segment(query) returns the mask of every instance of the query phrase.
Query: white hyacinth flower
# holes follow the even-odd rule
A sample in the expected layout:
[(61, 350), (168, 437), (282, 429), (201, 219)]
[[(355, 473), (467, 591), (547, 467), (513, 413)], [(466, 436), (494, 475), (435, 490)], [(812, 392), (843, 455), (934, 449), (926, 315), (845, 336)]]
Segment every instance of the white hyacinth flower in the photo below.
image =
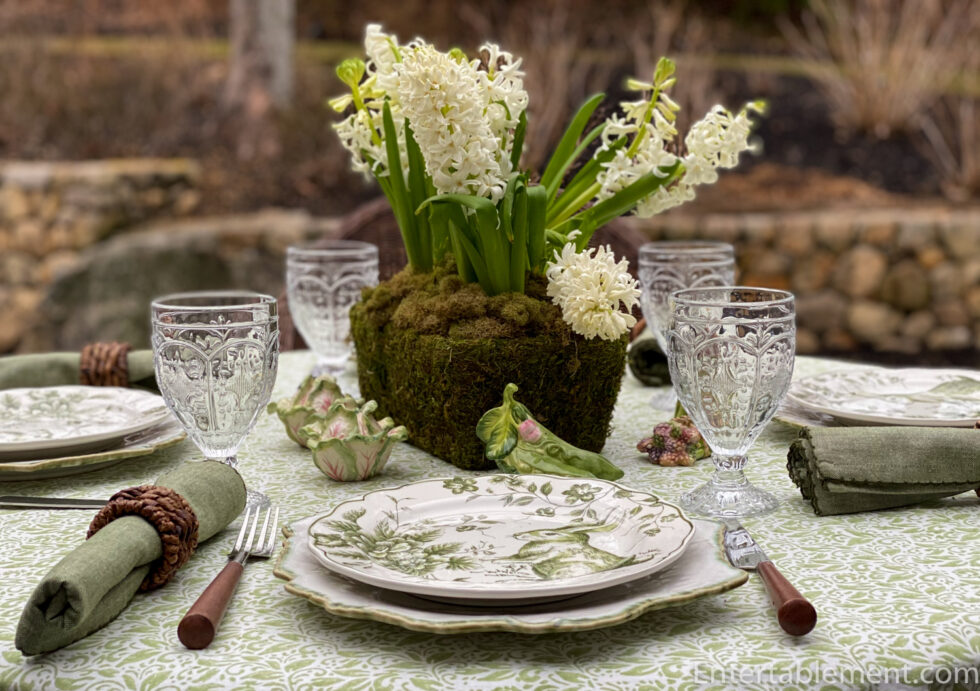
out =
[[(599, 152), (608, 150), (614, 142), (623, 137), (631, 138), (629, 146), (619, 149), (611, 160), (602, 164), (596, 179), (599, 187), (596, 197), (598, 201), (607, 199), (650, 173), (659, 174), (660, 169), (672, 166), (679, 158), (668, 150), (678, 134), (673, 122), (679, 107), (665, 92), (672, 83), (673, 64), (662, 59), (653, 84), (630, 80), (627, 87), (643, 91), (654, 90), (655, 96), (651, 99), (621, 102), (622, 116), (614, 115), (606, 120)], [(752, 125), (749, 115), (750, 111), (762, 112), (764, 103), (750, 103), (736, 115), (721, 106), (714, 106), (705, 117), (691, 127), (684, 140), (687, 154), (679, 160), (683, 163), (683, 173), (679, 179), (656, 190), (636, 205), (634, 214), (641, 217), (649, 217), (694, 199), (696, 186), (717, 182), (719, 168), (735, 168), (741, 153), (752, 148), (749, 142)], [(661, 71), (661, 66), (670, 68)]]
[(365, 30), (364, 44), (369, 76), (376, 76), (378, 89), (386, 93), (393, 92), (397, 84), (397, 76), (394, 68), (400, 57), (400, 50), (397, 38), (394, 34), (387, 34), (383, 32), (379, 24), (368, 24)]
[(528, 107), (528, 95), (523, 86), (524, 72), (520, 69), (522, 61), (492, 42), (480, 46), (480, 54), (485, 57), (486, 71), (479, 70), (478, 73), (487, 103), (486, 108), (486, 116), (494, 133), (509, 152), (510, 146), (508, 142), (513, 130), (517, 127), (520, 115)]
[(506, 180), (501, 164), (506, 157), (485, 115), (487, 103), (485, 89), (481, 89), (480, 79), (475, 65), (437, 50), (429, 44), (419, 42), (403, 52), (402, 61), (394, 66), (398, 77), (397, 97), (403, 117), (407, 117), (425, 161), (427, 171), (439, 193), (461, 193), (487, 197), (495, 202), (503, 196)]
[(624, 259), (617, 263), (614, 255), (609, 247), (592, 248), (578, 253), (574, 243), (567, 243), (547, 267), (548, 295), (561, 309), (564, 321), (570, 325), (573, 331), (587, 338), (601, 338), (605, 340), (617, 340), (637, 322), (630, 312), (637, 303), (640, 295), (637, 281), (628, 273), (628, 261)]

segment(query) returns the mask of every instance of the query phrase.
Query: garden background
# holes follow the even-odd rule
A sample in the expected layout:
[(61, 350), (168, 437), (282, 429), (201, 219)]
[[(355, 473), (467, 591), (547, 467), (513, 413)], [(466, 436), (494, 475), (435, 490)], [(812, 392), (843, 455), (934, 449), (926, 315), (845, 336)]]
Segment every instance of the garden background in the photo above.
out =
[(346, 231), (358, 209), (381, 193), (354, 173), (330, 126), (337, 119), (324, 100), (345, 90), (332, 71), (341, 58), (359, 54), (364, 24), (375, 20), (404, 40), (419, 34), (442, 48), (457, 45), (470, 52), (488, 38), (523, 58), (530, 104), (525, 162), (540, 170), (574, 109), (591, 93), (604, 90), (615, 104), (628, 75), (648, 79), (660, 54), (677, 61), (681, 130), (718, 101), (732, 107), (761, 96), (770, 103), (757, 131), (762, 150), (690, 204), (632, 227), (647, 238), (713, 238), (736, 243), (741, 282), (791, 289), (798, 295), (799, 352), (833, 354), (889, 362), (977, 364), (980, 343), (980, 68), (980, 3), (963, 0), (732, 0), (655, 2), (543, 0), (537, 2), (265, 0), (0, 0), (0, 340), (0, 353), (75, 348), (98, 338), (145, 343), (149, 298), (173, 290), (237, 286), (280, 294), (285, 246)]

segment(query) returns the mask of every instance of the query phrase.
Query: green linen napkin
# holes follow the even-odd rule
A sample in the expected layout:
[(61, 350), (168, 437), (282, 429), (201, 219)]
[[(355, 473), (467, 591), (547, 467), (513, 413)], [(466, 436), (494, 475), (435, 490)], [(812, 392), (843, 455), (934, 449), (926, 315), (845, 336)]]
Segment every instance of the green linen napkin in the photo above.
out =
[(959, 428), (889, 427), (802, 428), (799, 436), (790, 447), (787, 466), (790, 476), (818, 515), (834, 515), (899, 507), (951, 496), (980, 487), (980, 431)]
[[(0, 390), (14, 388), (71, 385), (79, 385), (79, 354), (65, 352), (7, 356), (0, 357)], [(135, 350), (128, 353), (127, 362), (130, 385), (135, 388), (140, 388), (157, 392), (153, 361), (153, 354), (151, 350)]]
[[(110, 622), (126, 607), (150, 569), (150, 563), (162, 556), (161, 540), (151, 524), (139, 516), (125, 516), (112, 522), (73, 550), (49, 571), (32, 593), (21, 615), (15, 638), (16, 647), (27, 656), (56, 650), (86, 636)], [(185, 463), (159, 478), (155, 483), (174, 490), (183, 496), (192, 507), (199, 521), (199, 543), (204, 541), (223, 529), (241, 513), (245, 504), (245, 486), (239, 474), (230, 466), (214, 461)]]

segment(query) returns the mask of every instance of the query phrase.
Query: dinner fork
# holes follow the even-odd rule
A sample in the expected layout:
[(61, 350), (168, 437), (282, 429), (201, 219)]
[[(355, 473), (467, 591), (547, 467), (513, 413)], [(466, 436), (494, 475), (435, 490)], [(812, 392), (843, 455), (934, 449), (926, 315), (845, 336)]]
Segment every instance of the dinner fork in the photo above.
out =
[[(178, 626), (178, 639), (189, 649), (204, 649), (211, 643), (244, 569), (244, 564), (249, 557), (268, 558), (274, 552), (280, 508), (269, 505), (249, 504), (246, 508), (237, 540), (229, 554), (229, 562), (212, 581), (183, 617)], [(256, 534), (264, 508), (265, 517), (257, 539)]]

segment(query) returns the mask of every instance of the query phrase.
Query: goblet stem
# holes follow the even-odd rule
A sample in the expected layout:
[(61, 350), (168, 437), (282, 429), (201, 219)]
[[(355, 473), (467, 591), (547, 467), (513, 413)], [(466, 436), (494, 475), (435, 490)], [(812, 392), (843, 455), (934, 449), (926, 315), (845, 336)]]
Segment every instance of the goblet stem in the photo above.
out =
[[(264, 493), (249, 489), (246, 485), (246, 506), (267, 506), (272, 502)], [(236, 455), (228, 456), (223, 459), (213, 459), (230, 466), (241, 474), (239, 467), (238, 460)]]
[(743, 469), (747, 458), (743, 455), (714, 455), (715, 471), (708, 483), (682, 496), (679, 502), (682, 507), (691, 512), (713, 517), (730, 518), (758, 515), (770, 512), (778, 506), (778, 501), (775, 496), (752, 485), (745, 476)]

